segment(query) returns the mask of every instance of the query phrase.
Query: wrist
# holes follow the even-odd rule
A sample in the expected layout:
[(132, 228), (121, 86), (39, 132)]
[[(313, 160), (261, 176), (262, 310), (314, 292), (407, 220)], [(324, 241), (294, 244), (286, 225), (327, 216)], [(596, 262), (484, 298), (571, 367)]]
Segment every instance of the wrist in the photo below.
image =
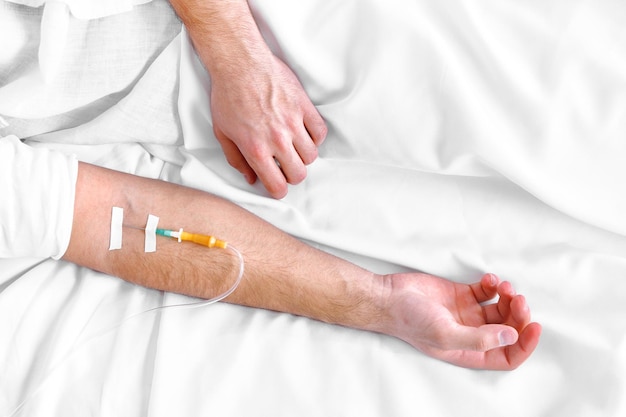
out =
[(357, 288), (352, 290), (356, 297), (360, 300), (358, 309), (359, 313), (353, 315), (354, 322), (350, 326), (363, 330), (388, 334), (390, 321), (388, 311), (388, 297), (389, 293), (387, 276), (376, 274), (370, 272), (358, 280)]
[(220, 1), (220, 2), (184, 0), (170, 0), (187, 30), (197, 53), (212, 78), (223, 76), (230, 76), (244, 68), (257, 67), (267, 61), (272, 55), (259, 30), (249, 8), (247, 1), (241, 0)]

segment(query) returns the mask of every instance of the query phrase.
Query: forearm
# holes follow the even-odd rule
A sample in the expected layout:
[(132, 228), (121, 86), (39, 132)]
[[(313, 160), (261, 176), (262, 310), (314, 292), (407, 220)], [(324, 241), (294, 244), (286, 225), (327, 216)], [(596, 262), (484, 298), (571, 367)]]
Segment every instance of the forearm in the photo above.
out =
[(173, 7), (187, 29), (196, 51), (211, 75), (230, 76), (237, 74), (244, 68), (262, 65), (272, 54), (261, 35), (253, 18), (246, 0), (169, 0)]
[[(144, 253), (144, 231), (124, 227), (122, 250), (108, 250), (112, 206), (124, 207), (124, 223), (134, 227), (144, 227), (149, 213), (160, 217), (159, 227), (172, 228), (183, 227), (189, 231), (216, 236), (239, 248), (245, 260), (245, 275), (240, 285), (225, 301), (255, 307), (296, 314), (331, 323), (388, 334), (399, 338), (430, 355), (463, 366), (494, 369), (513, 369), (521, 364), (537, 346), (541, 330), (537, 323), (530, 323), (530, 313), (523, 296), (516, 295), (509, 283), (502, 283), (495, 277), (487, 274), (477, 283), (470, 285), (456, 283), (426, 274), (400, 274), (383, 277), (373, 274), (345, 261), (304, 244), (232, 203), (203, 192), (156, 180), (146, 179), (85, 164), (79, 164), (73, 226), (69, 246), (63, 259), (149, 287), (211, 299), (231, 286), (240, 265), (226, 250), (202, 247), (191, 243), (180, 243), (164, 237), (158, 239), (156, 253)], [(497, 294), (498, 304), (488, 304)]]
[(144, 228), (149, 213), (160, 217), (159, 227), (172, 228), (183, 227), (187, 230), (217, 236), (241, 250), (245, 260), (245, 274), (241, 285), (225, 301), (243, 305), (297, 314), (332, 323), (376, 331), (380, 316), (379, 295), (379, 277), (343, 260), (313, 248), (284, 233), (250, 213), (231, 203), (206, 193), (161, 181), (146, 179), (80, 163), (76, 193), (75, 214), (71, 240), (65, 259), (127, 280), (148, 287), (206, 298), (219, 294), (231, 285), (238, 267), (237, 261), (224, 250), (206, 248), (189, 243), (181, 243), (165, 238), (158, 238), (156, 253), (144, 253), (144, 232), (125, 227), (122, 250), (108, 251), (111, 213), (112, 206), (124, 207), (124, 224)]

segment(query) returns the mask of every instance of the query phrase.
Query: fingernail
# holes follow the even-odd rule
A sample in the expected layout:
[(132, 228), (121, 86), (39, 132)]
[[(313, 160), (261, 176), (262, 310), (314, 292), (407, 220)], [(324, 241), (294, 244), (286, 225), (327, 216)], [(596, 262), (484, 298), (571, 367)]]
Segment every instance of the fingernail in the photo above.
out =
[(498, 281), (497, 277), (493, 274), (489, 274), (490, 276), (490, 285), (492, 286), (496, 286), (498, 282)]
[(499, 342), (500, 346), (507, 346), (511, 345), (515, 343), (517, 338), (515, 334), (514, 334), (510, 331), (503, 330), (498, 334)]

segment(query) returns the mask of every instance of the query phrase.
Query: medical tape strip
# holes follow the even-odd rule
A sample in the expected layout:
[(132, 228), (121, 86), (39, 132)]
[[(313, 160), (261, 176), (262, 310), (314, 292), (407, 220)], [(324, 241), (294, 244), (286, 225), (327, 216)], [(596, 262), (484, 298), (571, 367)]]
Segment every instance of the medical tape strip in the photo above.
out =
[(123, 209), (119, 207), (113, 207), (112, 210), (111, 222), (110, 233), (110, 243), (109, 250), (116, 250), (122, 248), (122, 240), (123, 218)]
[(156, 252), (156, 231), (159, 221), (159, 217), (149, 214), (147, 223), (145, 229), (145, 252)]

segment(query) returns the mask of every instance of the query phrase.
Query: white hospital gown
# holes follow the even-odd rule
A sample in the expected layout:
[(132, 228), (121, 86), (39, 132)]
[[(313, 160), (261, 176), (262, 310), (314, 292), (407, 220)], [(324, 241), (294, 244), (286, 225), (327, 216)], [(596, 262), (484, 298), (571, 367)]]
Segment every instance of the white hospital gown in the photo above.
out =
[[(177, 71), (175, 55), (181, 24), (166, 0), (71, 1), (55, 2), (0, 0), (0, 158), (0, 258), (31, 256), (61, 258), (69, 242), (73, 217), (74, 195), (78, 159), (97, 162), (99, 152), (122, 152), (116, 145), (144, 141), (146, 145), (174, 145), (180, 141), (180, 129), (176, 112)], [(99, 145), (90, 154), (79, 155), (84, 144)]]

